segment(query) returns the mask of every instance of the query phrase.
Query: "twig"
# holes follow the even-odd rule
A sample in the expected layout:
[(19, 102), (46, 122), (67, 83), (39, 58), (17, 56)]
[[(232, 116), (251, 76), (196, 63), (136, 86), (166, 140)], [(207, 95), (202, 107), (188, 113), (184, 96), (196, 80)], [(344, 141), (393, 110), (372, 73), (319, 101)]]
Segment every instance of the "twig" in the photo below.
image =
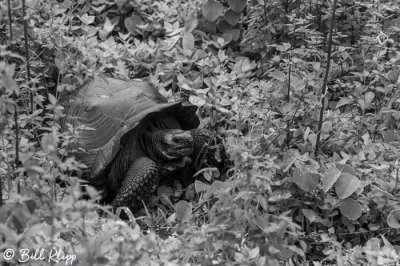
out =
[(328, 81), (328, 78), (330, 66), (331, 56), (332, 40), (334, 24), (335, 19), (336, 7), (337, 0), (334, 0), (333, 7), (331, 22), (329, 34), (328, 44), (327, 59), (327, 63), (325, 75), (322, 87), (321, 94), (321, 103), (320, 116), (319, 118), (317, 134), (315, 152), (314, 154), (316, 158), (317, 157), (319, 153), (320, 145), (321, 134), (324, 116), (325, 103), (326, 89)]
[(12, 43), (13, 39), (12, 22), (12, 18), (11, 5), (10, 0), (7, 0), (8, 12), (9, 31), (9, 35), (10, 45), (11, 50), (13, 53), (13, 45)]
[[(31, 80), (30, 68), (29, 59), (28, 39), (27, 27), (28, 27), (27, 23), (26, 14), (26, 9), (25, 0), (22, 0), (22, 6), (23, 16), (24, 26), (25, 52), (25, 56), (27, 72), (27, 79), (29, 83)], [(30, 94), (30, 112), (33, 113), (34, 109), (33, 91), (31, 89)]]
[[(12, 96), (14, 100), (14, 117), (13, 115), (15, 126), (15, 156), (13, 174), (15, 180), (16, 178), (16, 170), (18, 167), (20, 163), (19, 158), (19, 132), (18, 115), (17, 98), (17, 94), (14, 92)], [(13, 19), (12, 18), (11, 5), (11, 1), (9, 0), (7, 1), (8, 7), (8, 16), (9, 28), (10, 48), (13, 53), (13, 36), (12, 23)], [(20, 190), (19, 181), (17, 184), (17, 190), (19, 194)]]
[[(289, 58), (289, 62), (288, 79), (288, 89), (287, 93), (286, 100), (289, 105), (290, 101), (290, 97), (291, 81), (291, 61)], [(290, 126), (291, 122), (287, 121), (287, 126), (286, 131), (287, 129), (286, 136), (286, 144), (287, 148), (289, 148), (290, 142)], [(290, 54), (289, 57), (290, 59)]]

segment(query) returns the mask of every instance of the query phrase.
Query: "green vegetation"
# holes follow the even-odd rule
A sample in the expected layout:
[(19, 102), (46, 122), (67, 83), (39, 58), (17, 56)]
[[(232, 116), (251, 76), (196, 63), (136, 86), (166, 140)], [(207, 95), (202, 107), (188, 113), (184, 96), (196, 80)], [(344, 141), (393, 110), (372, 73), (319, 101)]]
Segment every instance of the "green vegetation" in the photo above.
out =
[[(400, 65), (400, 1), (352, 0), (313, 1), (285, 0), (159, 0), (25, 1), (0, 1), (0, 200), (0, 262), (6, 265), (16, 265), (26, 259), (28, 265), (49, 265), (57, 259), (63, 264), (89, 265), (400, 265), (400, 179), (399, 175)], [(198, 106), (203, 126), (217, 131), (223, 138), (228, 155), (233, 162), (226, 181), (202, 182), (198, 180), (186, 190), (172, 212), (162, 207), (157, 212), (124, 221), (117, 218), (108, 207), (97, 204), (99, 193), (89, 188), (90, 199), (83, 199), (79, 174), (84, 166), (74, 159), (74, 150), (70, 148), (75, 136), (72, 126), (62, 131), (57, 121), (63, 116), (62, 100), (97, 74), (124, 79), (145, 78), (169, 101), (182, 99)], [(43, 260), (21, 256), (26, 248), (32, 252), (44, 250)], [(168, 198), (165, 187), (158, 192), (162, 202), (172, 203)], [(215, 173), (209, 169), (200, 173), (209, 181)], [(50, 251), (59, 251), (58, 257), (49, 262)], [(4, 262), (11, 249), (15, 251), (13, 258)]]

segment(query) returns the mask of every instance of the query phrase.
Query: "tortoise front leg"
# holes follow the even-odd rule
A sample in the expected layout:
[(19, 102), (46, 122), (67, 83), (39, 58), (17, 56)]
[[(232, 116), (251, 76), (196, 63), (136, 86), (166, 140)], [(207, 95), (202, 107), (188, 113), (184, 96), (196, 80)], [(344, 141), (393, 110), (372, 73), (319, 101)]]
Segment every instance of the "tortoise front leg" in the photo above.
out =
[(121, 186), (118, 191), (115, 198), (112, 202), (111, 205), (115, 207), (128, 206), (133, 212), (137, 211), (143, 207), (143, 202), (148, 202), (150, 198), (154, 192), (157, 188), (159, 181), (159, 168), (156, 162), (147, 157), (141, 157), (134, 161), (129, 168), (126, 174)]
[(130, 208), (134, 213), (143, 207), (143, 202), (147, 203), (158, 187), (159, 181), (162, 177), (177, 171), (191, 164), (192, 160), (188, 157), (184, 157), (180, 159), (163, 163), (159, 165), (154, 161), (147, 157), (140, 157), (132, 163), (127, 172), (120, 188), (117, 193), (115, 198), (112, 202), (111, 205), (115, 207), (126, 206)]

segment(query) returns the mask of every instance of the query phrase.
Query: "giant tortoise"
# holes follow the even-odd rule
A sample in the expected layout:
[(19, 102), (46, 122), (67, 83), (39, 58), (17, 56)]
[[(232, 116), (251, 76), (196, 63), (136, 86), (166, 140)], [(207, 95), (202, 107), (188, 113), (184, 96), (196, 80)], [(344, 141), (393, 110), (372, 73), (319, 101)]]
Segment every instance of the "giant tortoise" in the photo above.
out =
[[(78, 159), (88, 167), (84, 174), (92, 186), (103, 192), (103, 198), (106, 203), (111, 203), (114, 207), (127, 206), (135, 211), (142, 207), (142, 201), (148, 201), (164, 174), (185, 166), (200, 154), (212, 135), (208, 130), (198, 128), (199, 120), (195, 113), (198, 107), (180, 102), (169, 102), (153, 87), (147, 82), (135, 80), (125, 81), (97, 76), (65, 102), (66, 115), (61, 124), (65, 126), (69, 124), (74, 128), (78, 144), (84, 151), (78, 153)], [(211, 161), (216, 157), (207, 155)]]

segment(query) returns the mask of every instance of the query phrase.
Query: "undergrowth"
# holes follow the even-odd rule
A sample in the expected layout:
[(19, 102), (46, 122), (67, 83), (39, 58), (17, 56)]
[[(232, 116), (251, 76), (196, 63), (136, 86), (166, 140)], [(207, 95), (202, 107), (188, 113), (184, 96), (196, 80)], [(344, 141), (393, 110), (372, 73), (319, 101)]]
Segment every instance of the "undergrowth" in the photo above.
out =
[[(49, 265), (53, 262), (82, 265), (400, 265), (400, 247), (399, 112), (399, 1), (296, 1), (194, 0), (76, 1), (59, 1), (11, 1), (0, 1), (0, 169), (2, 206), (0, 210), (0, 261), (13, 265), (23, 262), (39, 265)], [(183, 100), (198, 106), (203, 127), (211, 128), (224, 137), (224, 144), (232, 164), (226, 181), (204, 182), (198, 180), (185, 190), (185, 199), (174, 204), (175, 212), (149, 212), (143, 217), (122, 221), (105, 206), (97, 204), (99, 193), (88, 187), (89, 199), (83, 198), (79, 174), (84, 166), (75, 160), (70, 145), (74, 140), (73, 128), (61, 129), (58, 122), (64, 113), (62, 101), (92, 77), (98, 74), (122, 79), (145, 78), (169, 101)], [(202, 173), (210, 181), (213, 173), (207, 170)], [(335, 9), (335, 23), (330, 23)], [(332, 41), (328, 35), (332, 26)], [(12, 249), (16, 256), (8, 257)]]

